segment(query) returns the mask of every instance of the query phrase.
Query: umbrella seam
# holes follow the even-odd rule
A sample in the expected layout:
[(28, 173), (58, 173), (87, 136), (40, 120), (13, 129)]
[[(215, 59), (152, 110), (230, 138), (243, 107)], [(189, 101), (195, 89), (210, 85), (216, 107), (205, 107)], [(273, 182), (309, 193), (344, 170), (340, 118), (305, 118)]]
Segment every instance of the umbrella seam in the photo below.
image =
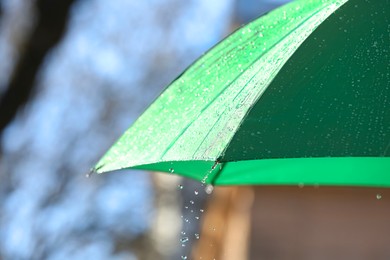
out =
[[(206, 139), (209, 135), (213, 128), (212, 126), (206, 135), (204, 139), (203, 140), (199, 145), (195, 152), (193, 153), (193, 157), (196, 154)], [(244, 89), (244, 87), (245, 87), (254, 79), (255, 75), (253, 75), (246, 83), (243, 88), (239, 91), (233, 99), (234, 101)], [(220, 121), (221, 115), (215, 122), (213, 125), (214, 126)], [(222, 113), (223, 115), (226, 112), (227, 108), (226, 106)], [(233, 82), (227, 86), (225, 87), (227, 88), (231, 87), (230, 86)], [(239, 74), (242, 75), (242, 74), (243, 73)], [(236, 80), (238, 77), (235, 79)], [(215, 143), (214, 141), (213, 144)], [(221, 93), (223, 93), (222, 91)]]

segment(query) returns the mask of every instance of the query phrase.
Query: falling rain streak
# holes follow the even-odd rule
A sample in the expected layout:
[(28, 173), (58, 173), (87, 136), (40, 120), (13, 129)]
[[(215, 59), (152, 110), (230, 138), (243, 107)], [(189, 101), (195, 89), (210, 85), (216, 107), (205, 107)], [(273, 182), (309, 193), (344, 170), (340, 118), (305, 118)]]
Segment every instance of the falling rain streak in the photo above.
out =
[[(203, 213), (205, 212), (203, 205), (204, 203), (212, 192), (214, 188), (211, 184), (198, 183), (194, 183), (193, 186), (185, 184), (184, 185), (180, 184), (177, 187), (179, 192), (188, 194), (188, 197), (183, 205), (182, 214), (182, 230), (180, 234), (179, 242), (181, 246), (181, 259), (189, 259), (189, 255), (192, 247), (201, 237), (200, 229), (201, 230), (200, 225)], [(217, 164), (217, 163), (213, 167), (214, 170)], [(205, 176), (205, 181), (208, 176)]]
[[(188, 259), (187, 254), (191, 251), (190, 249), (193, 244), (194, 243), (201, 238), (199, 231), (197, 231), (201, 229), (200, 224), (201, 216), (205, 211), (202, 206), (203, 201), (212, 193), (214, 189), (213, 185), (206, 183), (213, 173), (213, 171), (219, 166), (221, 170), (223, 165), (218, 162), (220, 161), (215, 161), (215, 162), (210, 169), (206, 174), (201, 181), (200, 185), (191, 192), (186, 192), (186, 189), (193, 189), (189, 186), (180, 184), (177, 186), (179, 191), (186, 193), (192, 196), (183, 206), (183, 211), (181, 216), (182, 220), (182, 229), (179, 240), (181, 245), (182, 250), (181, 259)], [(169, 172), (173, 174), (174, 169), (170, 167)]]

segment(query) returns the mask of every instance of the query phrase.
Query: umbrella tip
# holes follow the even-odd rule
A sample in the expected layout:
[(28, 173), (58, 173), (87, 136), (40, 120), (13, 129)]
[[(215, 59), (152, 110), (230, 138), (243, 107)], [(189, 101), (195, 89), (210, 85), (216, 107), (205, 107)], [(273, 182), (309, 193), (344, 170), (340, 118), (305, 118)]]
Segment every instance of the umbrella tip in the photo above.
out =
[(88, 178), (90, 178), (93, 174), (97, 174), (99, 169), (100, 169), (105, 165), (101, 165), (95, 168), (95, 167), (90, 168), (89, 172), (85, 174), (87, 175), (84, 175)]
[[(211, 168), (206, 174), (201, 181), (202, 185), (205, 185), (207, 181), (210, 184), (213, 184), (215, 177), (217, 177), (219, 172), (222, 170), (222, 164), (217, 158)], [(208, 194), (208, 191), (211, 193), (213, 189), (213, 186), (211, 185), (206, 191)], [(209, 181), (208, 181), (211, 176), (213, 178)], [(219, 164), (219, 170), (217, 167)]]
[(96, 173), (96, 172), (95, 168), (90, 168), (89, 173), (88, 171), (85, 175), (86, 178), (90, 178), (92, 175), (92, 174)]
[(211, 166), (211, 170), (214, 170), (219, 164), (220, 166), (221, 167), (219, 159), (215, 160), (215, 161), (212, 167)]

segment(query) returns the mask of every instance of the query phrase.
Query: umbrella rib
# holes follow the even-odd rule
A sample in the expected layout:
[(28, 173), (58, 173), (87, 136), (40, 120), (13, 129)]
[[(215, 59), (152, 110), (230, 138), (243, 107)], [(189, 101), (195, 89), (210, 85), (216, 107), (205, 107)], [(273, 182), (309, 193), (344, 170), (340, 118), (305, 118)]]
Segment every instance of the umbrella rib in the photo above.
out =
[[(329, 6), (325, 6), (314, 12), (304, 20), (301, 22), (282, 38), (279, 40), (263, 53), (258, 57), (260, 58), (266, 54), (266, 53), (277, 45), (287, 37), (299, 27), (303, 24), (305, 23), (314, 16)], [(241, 125), (247, 114), (251, 111), (252, 107), (249, 107), (247, 111), (245, 116), (242, 118), (241, 122), (238, 127), (238, 129)], [(228, 147), (231, 140), (230, 140), (226, 146), (224, 151), (221, 153), (221, 157), (227, 148)], [(260, 99), (262, 95), (258, 95), (260, 96), (253, 102), (255, 103)], [(250, 77), (252, 78), (244, 85), (246, 86), (255, 76)], [(244, 89), (242, 89), (235, 97), (233, 100), (235, 100), (240, 92)], [(262, 70), (260, 69), (255, 73), (257, 73)], [(272, 80), (267, 84), (270, 85), (272, 81)], [(314, 32), (317, 28), (316, 28), (312, 31)], [(282, 68), (284, 65), (284, 64), (280, 67)], [(390, 144), (389, 142), (389, 147), (387, 148), (390, 148)], [(234, 80), (235, 81), (236, 81), (238, 77)], [(287, 58), (286, 63), (288, 60)], [(299, 47), (300, 46), (296, 47), (299, 48)], [(253, 64), (252, 62), (251, 66)]]
[[(277, 45), (303, 24), (307, 22), (310, 19), (323, 10), (329, 6), (323, 6), (323, 7), (316, 11), (306, 18), (295, 27), (288, 33), (274, 44), (266, 51), (260, 55), (260, 58)], [(243, 120), (250, 112), (253, 107), (254, 106), (250, 106), (246, 112), (246, 114), (242, 119), (237, 128), (238, 129), (241, 127)], [(228, 147), (233, 139), (234, 135), (233, 135), (231, 139), (227, 142), (227, 144), (224, 149), (221, 153), (219, 157), (219, 158), (222, 157)], [(261, 98), (262, 94), (260, 96), (252, 103), (256, 103)], [(281, 69), (284, 65), (289, 59), (289, 57), (286, 61), (280, 68)], [(268, 83), (267, 87), (271, 84), (273, 80), (272, 80)], [(308, 36), (309, 37), (311, 33), (313, 33), (318, 27), (311, 32)], [(302, 41), (302, 42), (297, 48), (298, 50), (299, 46), (305, 41)], [(342, 7), (340, 5), (338, 8)], [(263, 91), (265, 92), (267, 88)], [(390, 148), (390, 144), (389, 142), (389, 146)]]
[[(211, 132), (213, 128), (214, 127), (211, 127), (203, 139), (203, 140), (199, 145), (195, 152), (194, 151), (193, 157), (198, 152), (200, 148)], [(245, 88), (255, 77), (255, 75), (253, 75), (246, 83), (242, 89), (237, 93), (233, 99), (234, 101), (240, 95)], [(220, 121), (221, 117), (218, 117), (218, 118), (213, 125), (214, 126)], [(226, 87), (227, 88), (240, 77), (238, 76), (235, 80)], [(224, 114), (227, 109), (227, 107), (226, 106), (222, 113)], [(261, 70), (259, 68), (259, 70), (257, 72)], [(243, 73), (239, 74), (242, 75), (242, 74)]]

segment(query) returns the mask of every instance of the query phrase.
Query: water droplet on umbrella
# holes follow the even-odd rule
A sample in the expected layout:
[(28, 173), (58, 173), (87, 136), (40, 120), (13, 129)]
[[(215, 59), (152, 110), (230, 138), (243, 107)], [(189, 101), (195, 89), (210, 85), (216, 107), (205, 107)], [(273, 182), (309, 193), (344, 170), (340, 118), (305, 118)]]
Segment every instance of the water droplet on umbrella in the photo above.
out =
[(199, 220), (199, 216), (195, 216), (195, 219)]
[(187, 233), (185, 231), (181, 231), (181, 234), (184, 235)]
[(194, 234), (194, 235), (196, 239), (199, 239), (200, 237), (201, 236), (197, 233)]
[(169, 172), (172, 173), (174, 173), (174, 168), (169, 168)]
[(186, 260), (187, 258), (187, 256), (181, 256), (181, 259)]
[(194, 201), (192, 200), (189, 201), (191, 202), (189, 203), (194, 204)]
[(181, 191), (183, 189), (183, 185), (178, 185), (178, 187)]
[(205, 184), (207, 179), (208, 179), (209, 175), (209, 173), (207, 173), (203, 178), (201, 181), (202, 184)]
[(203, 213), (204, 211), (204, 209), (200, 209), (199, 211)]
[(199, 192), (196, 190), (194, 192), (195, 195), (198, 195)]
[(379, 201), (382, 197), (382, 195), (381, 194), (377, 194), (376, 197)]

